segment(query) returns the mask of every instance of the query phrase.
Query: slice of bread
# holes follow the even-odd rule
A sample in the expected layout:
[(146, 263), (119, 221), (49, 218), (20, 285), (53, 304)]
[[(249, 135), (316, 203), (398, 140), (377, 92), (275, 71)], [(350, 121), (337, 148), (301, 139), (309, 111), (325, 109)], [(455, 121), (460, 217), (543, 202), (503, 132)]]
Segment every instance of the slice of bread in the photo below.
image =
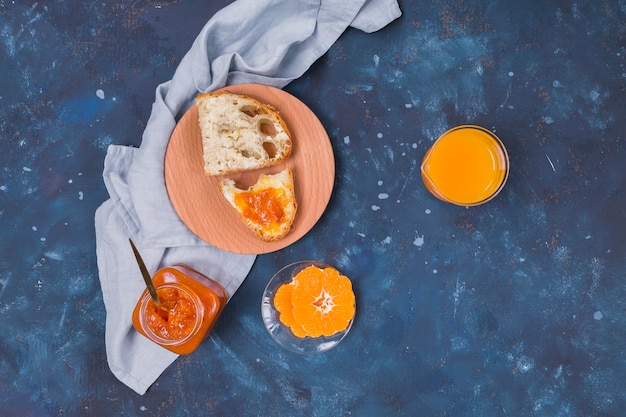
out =
[(291, 135), (284, 121), (276, 109), (248, 96), (223, 91), (212, 93), (203, 93), (194, 98), (198, 107), (199, 119), (203, 148), (204, 171), (206, 175), (220, 175), (265, 167), (281, 163), (291, 154), (292, 142)]
[(261, 174), (256, 183), (246, 190), (238, 188), (232, 179), (224, 179), (217, 184), (226, 199), (237, 212), (246, 225), (261, 239), (268, 242), (280, 239), (287, 235), (291, 229), (297, 210), (297, 205), (294, 190), (293, 175), (290, 168), (286, 167), (285, 169), (275, 174)]

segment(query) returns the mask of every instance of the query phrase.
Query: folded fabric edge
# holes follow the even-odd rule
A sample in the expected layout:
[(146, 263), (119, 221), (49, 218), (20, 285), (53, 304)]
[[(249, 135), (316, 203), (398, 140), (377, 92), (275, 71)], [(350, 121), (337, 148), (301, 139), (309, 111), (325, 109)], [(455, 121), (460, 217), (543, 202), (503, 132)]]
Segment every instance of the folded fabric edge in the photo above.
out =
[[(143, 356), (144, 363), (150, 363), (159, 364), (159, 366), (149, 367), (143, 370), (143, 375), (140, 379), (134, 376), (120, 367), (107, 355), (107, 362), (111, 371), (118, 380), (131, 389), (140, 395), (144, 395), (147, 391), (154, 383), (158, 378), (179, 356), (164, 349), (162, 350), (166, 352), (160, 352), (156, 355), (150, 354)], [(166, 359), (163, 357), (169, 353), (170, 358)]]
[[(366, 0), (366, 1), (361, 10), (350, 24), (351, 27), (358, 29), (366, 33), (372, 33), (380, 30), (401, 16), (402, 13), (397, 0)], [(383, 2), (388, 4), (384, 5), (381, 5)]]

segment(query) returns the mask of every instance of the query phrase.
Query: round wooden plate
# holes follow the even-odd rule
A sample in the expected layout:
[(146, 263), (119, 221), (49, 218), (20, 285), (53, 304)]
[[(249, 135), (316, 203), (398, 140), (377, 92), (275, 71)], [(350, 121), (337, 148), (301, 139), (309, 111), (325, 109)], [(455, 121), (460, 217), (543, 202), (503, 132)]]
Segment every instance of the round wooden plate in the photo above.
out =
[[(320, 121), (306, 105), (285, 91), (272, 87), (254, 84), (240, 84), (222, 88), (233, 93), (244, 94), (274, 106), (284, 119), (292, 135), (293, 145), (291, 156), (282, 164), (267, 168), (224, 176), (205, 176), (203, 169), (203, 154), (198, 118), (198, 110), (195, 104), (184, 114), (173, 131), (165, 154), (165, 183), (171, 201), (177, 213), (190, 230), (206, 242), (218, 248), (231, 252), (243, 254), (263, 254), (281, 249), (299, 240), (315, 225), (325, 210), (333, 190), (335, 171), (335, 162), (330, 140)], [(239, 187), (246, 188), (254, 184), (261, 173), (275, 173), (283, 170), (286, 164), (292, 169), (298, 209), (291, 231), (282, 239), (272, 242), (266, 242), (256, 237), (222, 195), (216, 184), (225, 177), (233, 178)]]

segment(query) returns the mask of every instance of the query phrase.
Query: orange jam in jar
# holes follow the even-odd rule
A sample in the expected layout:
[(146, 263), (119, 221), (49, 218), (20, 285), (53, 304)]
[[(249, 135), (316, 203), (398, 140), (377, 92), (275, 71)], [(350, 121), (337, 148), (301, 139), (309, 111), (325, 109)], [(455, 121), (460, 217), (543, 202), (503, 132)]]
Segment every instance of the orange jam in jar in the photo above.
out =
[(495, 197), (503, 188), (509, 174), (509, 163), (507, 151), (503, 144), (497, 136), (488, 130), (479, 126), (469, 125), (464, 125), (450, 129), (439, 137), (425, 155), (421, 167), (422, 178), (426, 187), (434, 196), (443, 201), (462, 206), (473, 206), (485, 203)]
[(152, 341), (173, 352), (180, 354), (187, 354), (192, 352), (205, 340), (221, 313), (228, 299), (227, 294), (221, 285), (187, 266), (183, 265), (175, 265), (158, 270), (153, 277), (153, 282), (156, 288), (158, 297), (165, 309), (157, 307), (146, 288), (133, 311), (132, 322), (137, 331)]

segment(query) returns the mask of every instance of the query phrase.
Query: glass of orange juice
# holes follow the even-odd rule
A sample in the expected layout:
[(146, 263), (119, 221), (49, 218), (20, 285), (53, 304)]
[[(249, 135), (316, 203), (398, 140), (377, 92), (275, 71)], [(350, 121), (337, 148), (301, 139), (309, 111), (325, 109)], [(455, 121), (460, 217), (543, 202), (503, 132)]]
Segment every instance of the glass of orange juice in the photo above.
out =
[(442, 134), (425, 154), (421, 168), (422, 178), (426, 187), (434, 196), (443, 201), (462, 206), (474, 206), (482, 204), (494, 198), (502, 189), (508, 177), (509, 169), (509, 163), (507, 151), (500, 139), (490, 131), (482, 127), (473, 125), (462, 125), (451, 129)]

